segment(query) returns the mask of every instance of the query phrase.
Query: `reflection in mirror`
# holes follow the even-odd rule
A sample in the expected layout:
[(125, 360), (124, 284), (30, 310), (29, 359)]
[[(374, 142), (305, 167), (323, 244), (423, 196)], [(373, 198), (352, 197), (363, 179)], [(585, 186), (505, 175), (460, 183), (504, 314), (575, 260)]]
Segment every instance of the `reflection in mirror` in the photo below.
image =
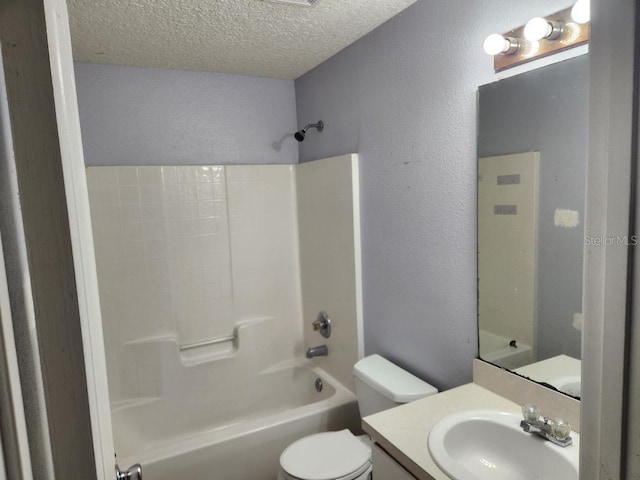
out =
[(580, 397), (582, 274), (584, 236), (583, 221), (584, 209), (587, 127), (588, 81), (588, 56), (583, 55), (484, 86), (479, 89), (478, 187), (478, 322), (481, 358), (574, 396)]

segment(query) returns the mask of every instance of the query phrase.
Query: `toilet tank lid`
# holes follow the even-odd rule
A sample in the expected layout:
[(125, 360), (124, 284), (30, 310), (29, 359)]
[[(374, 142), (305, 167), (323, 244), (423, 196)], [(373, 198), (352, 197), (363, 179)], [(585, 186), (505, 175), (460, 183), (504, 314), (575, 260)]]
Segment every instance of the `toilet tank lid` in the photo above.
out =
[(354, 365), (353, 372), (355, 376), (382, 394), (389, 399), (397, 403), (406, 403), (436, 394), (438, 392), (436, 388), (389, 361), (377, 354), (373, 354), (360, 360)]

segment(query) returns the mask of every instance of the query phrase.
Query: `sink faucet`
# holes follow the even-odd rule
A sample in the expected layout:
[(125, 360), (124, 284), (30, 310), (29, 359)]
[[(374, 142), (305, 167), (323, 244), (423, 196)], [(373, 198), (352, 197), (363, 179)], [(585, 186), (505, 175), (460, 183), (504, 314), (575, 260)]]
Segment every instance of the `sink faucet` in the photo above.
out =
[(541, 415), (538, 407), (532, 404), (527, 404), (522, 407), (523, 419), (520, 424), (521, 428), (526, 432), (535, 434), (559, 446), (564, 447), (571, 445), (573, 441), (570, 435), (571, 431), (571, 426), (566, 420), (559, 418), (552, 420)]
[(314, 357), (321, 356), (327, 356), (328, 354), (328, 349), (326, 345), (320, 345), (322, 346), (313, 347), (308, 349), (306, 353), (306, 357), (310, 359)]

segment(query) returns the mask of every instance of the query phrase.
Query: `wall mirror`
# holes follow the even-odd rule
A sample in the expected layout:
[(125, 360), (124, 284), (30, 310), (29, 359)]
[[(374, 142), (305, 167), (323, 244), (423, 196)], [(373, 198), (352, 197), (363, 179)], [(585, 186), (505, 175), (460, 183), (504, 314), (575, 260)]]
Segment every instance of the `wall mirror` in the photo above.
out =
[(480, 358), (575, 397), (580, 397), (580, 376), (582, 309), (582, 283), (588, 91), (588, 55), (583, 55), (479, 87), (478, 162), (478, 321)]

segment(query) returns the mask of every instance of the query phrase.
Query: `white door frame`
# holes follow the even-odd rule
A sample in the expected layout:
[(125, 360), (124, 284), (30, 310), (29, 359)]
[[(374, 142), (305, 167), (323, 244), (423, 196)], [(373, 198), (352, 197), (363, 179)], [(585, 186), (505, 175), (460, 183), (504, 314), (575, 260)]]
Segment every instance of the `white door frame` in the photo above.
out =
[(69, 24), (66, 0), (48, 0), (44, 2), (57, 118), (72, 245), (84, 348), (84, 353), (95, 457), (99, 480), (102, 471), (108, 480), (114, 476), (114, 451), (106, 363), (95, 257), (90, 211), (75, 81)]
[[(637, 0), (593, 0), (589, 53), (590, 59), (590, 106), (585, 235), (590, 237), (616, 239), (634, 235), (634, 225), (630, 218), (636, 181), (633, 177), (633, 166), (638, 160), (632, 146), (637, 137), (634, 127), (634, 65), (638, 54), (635, 50)], [(632, 452), (625, 452), (625, 438), (627, 427), (627, 397), (625, 373), (628, 367), (629, 327), (631, 320), (632, 283), (629, 274), (632, 270), (633, 249), (621, 242), (606, 246), (591, 245), (585, 247), (583, 301), (584, 323), (583, 336), (581, 440), (580, 476), (582, 480), (603, 480), (624, 478), (626, 457)]]
[[(11, 135), (19, 197), (18, 210), (21, 216), (23, 231), (16, 236), (23, 238), (28, 264), (16, 275), (9, 275), (8, 282), (28, 281), (32, 297), (12, 300), (33, 303), (27, 307), (33, 314), (39, 353), (39, 366), (44, 387), (42, 410), (46, 412), (44, 445), (49, 448), (52, 468), (57, 478), (65, 478), (69, 475), (85, 480), (114, 478), (113, 445), (105, 358), (88, 198), (76, 95), (67, 10), (65, 0), (0, 0), (0, 35), (11, 124)], [(29, 441), (41, 446), (38, 440), (30, 437)]]

